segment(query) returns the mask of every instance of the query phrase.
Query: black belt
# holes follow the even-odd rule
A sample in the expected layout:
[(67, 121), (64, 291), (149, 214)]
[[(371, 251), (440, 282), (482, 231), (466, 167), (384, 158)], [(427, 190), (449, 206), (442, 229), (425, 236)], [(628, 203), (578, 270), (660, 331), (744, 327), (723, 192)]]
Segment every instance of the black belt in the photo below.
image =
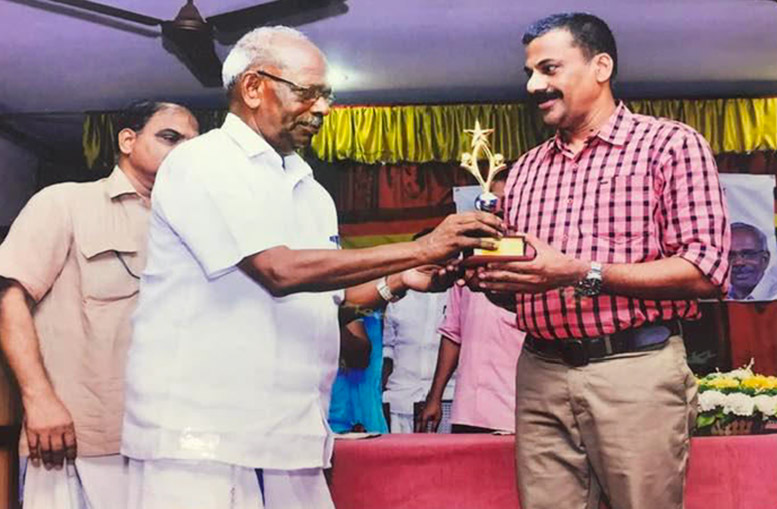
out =
[(630, 329), (604, 336), (580, 339), (573, 338), (549, 340), (537, 338), (527, 334), (524, 343), (527, 348), (535, 353), (550, 357), (557, 358), (569, 365), (575, 367), (585, 366), (592, 360), (601, 359), (618, 354), (659, 348), (667, 341), (670, 336), (682, 334), (679, 320), (672, 321), (648, 324), (638, 328)]

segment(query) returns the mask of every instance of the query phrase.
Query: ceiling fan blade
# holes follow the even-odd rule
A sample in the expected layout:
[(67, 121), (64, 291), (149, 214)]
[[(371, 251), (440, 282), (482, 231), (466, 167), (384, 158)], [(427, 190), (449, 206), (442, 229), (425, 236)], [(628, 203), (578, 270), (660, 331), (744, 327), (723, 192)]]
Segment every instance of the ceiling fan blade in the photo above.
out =
[(67, 5), (88, 11), (95, 12), (108, 16), (149, 26), (161, 25), (163, 20), (103, 4), (98, 3), (87, 0), (48, 0), (50, 2)]
[(202, 31), (182, 30), (177, 28), (170, 22), (162, 22), (163, 46), (178, 57), (201, 83), (207, 87), (220, 87), (222, 83), (221, 73), (222, 63), (216, 53), (211, 31)]
[(6, 1), (31, 7), (52, 13), (61, 15), (112, 28), (126, 32), (148, 37), (156, 38), (161, 35), (157, 29), (116, 18), (108, 17), (92, 11), (88, 11), (65, 4), (55, 3), (45, 0), (6, 0)]
[(221, 33), (226, 33), (249, 29), (259, 26), (281, 24), (292, 26), (297, 26), (315, 21), (342, 14), (349, 10), (345, 0), (275, 0), (266, 3), (209, 17), (206, 21), (213, 26)]

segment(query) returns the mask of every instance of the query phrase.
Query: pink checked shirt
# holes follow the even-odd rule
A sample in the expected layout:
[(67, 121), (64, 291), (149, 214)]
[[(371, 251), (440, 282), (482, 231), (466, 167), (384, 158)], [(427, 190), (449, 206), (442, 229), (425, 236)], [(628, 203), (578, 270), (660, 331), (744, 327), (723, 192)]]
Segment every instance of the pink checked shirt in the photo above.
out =
[[(508, 227), (519, 232), (530, 232), (567, 254), (576, 258), (604, 263), (638, 263), (676, 256), (686, 259), (723, 290), (727, 279), (730, 234), (726, 208), (713, 155), (707, 143), (699, 133), (679, 122), (633, 114), (622, 103), (598, 133), (590, 137), (581, 152), (574, 156), (559, 134), (522, 156), (512, 169), (505, 190), (505, 217)], [(534, 336), (547, 339), (593, 337), (639, 326), (647, 322), (675, 319), (697, 319), (700, 315), (696, 300), (652, 300), (605, 294), (593, 298), (575, 297), (573, 288), (567, 287), (543, 293), (517, 295), (517, 326)]]
[(481, 293), (473, 293), (465, 287), (453, 286), (449, 292), (444, 320), (440, 326), (439, 333), (460, 345), (459, 362), (457, 370), (457, 380), (454, 394), (451, 423), (462, 424), (512, 432), (515, 428), (515, 371), (525, 334), (516, 328), (514, 314), (493, 304)]

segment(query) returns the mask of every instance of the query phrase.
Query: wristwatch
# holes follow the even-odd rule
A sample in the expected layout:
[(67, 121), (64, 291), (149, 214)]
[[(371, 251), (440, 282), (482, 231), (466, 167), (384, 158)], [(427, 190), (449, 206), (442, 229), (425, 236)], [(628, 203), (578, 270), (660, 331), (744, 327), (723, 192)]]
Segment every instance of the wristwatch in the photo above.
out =
[(402, 295), (394, 295), (390, 289), (388, 285), (387, 277), (385, 276), (378, 280), (376, 285), (376, 289), (382, 298), (386, 301), (390, 303), (396, 302), (401, 299)]
[(584, 278), (579, 281), (578, 282), (575, 288), (575, 293), (579, 296), (592, 297), (600, 294), (602, 283), (602, 265), (598, 262), (592, 261), (591, 264), (590, 269)]

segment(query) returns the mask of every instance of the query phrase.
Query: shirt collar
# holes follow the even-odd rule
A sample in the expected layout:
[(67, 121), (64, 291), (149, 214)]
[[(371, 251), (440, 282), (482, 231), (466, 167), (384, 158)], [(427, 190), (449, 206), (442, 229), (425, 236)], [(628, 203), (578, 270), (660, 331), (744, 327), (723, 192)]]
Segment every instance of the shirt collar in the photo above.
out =
[(291, 179), (296, 183), (312, 173), (310, 166), (296, 153), (284, 156), (279, 155), (272, 146), (258, 133), (252, 129), (241, 119), (233, 113), (228, 113), (222, 126), (222, 130), (235, 141), (249, 159), (267, 152), (272, 154), (272, 158), (285, 173)]
[(296, 153), (283, 157), (284, 164), (284, 168), (288, 176), (295, 184), (309, 175), (312, 175), (312, 169), (303, 158)]
[[(634, 116), (621, 100), (619, 101), (614, 112), (596, 134), (591, 136), (589, 140), (596, 137), (607, 143), (616, 146), (622, 146), (627, 142), (631, 132), (634, 121)], [(552, 143), (552, 147), (561, 153), (566, 145), (560, 131), (557, 131)]]
[(136, 194), (140, 196), (136, 189), (135, 189), (123, 170), (122, 171), (117, 164), (114, 168), (112, 172), (105, 181), (105, 186), (109, 197), (113, 199), (126, 194)]
[(599, 138), (606, 142), (616, 146), (623, 146), (628, 140), (634, 121), (633, 115), (621, 100), (606, 124), (601, 128), (597, 134)]
[(226, 134), (232, 138), (245, 153), (247, 157), (252, 158), (267, 151), (275, 151), (262, 136), (248, 126), (243, 120), (233, 113), (228, 113), (221, 128)]

